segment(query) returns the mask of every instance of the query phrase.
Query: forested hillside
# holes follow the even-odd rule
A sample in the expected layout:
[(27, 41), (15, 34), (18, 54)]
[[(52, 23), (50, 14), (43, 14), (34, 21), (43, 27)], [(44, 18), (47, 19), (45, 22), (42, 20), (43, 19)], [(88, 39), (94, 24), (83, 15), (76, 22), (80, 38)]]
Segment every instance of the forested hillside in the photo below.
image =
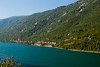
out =
[(52, 45), (55, 47), (59, 47), (67, 49), (74, 49), (85, 50), (89, 50), (100, 51), (100, 1), (98, 0), (80, 0), (76, 2), (66, 6), (61, 6), (55, 9), (46, 11), (44, 12), (37, 13), (27, 16), (10, 17), (10, 18), (0, 20), (0, 41), (8, 41), (15, 40), (19, 39), (25, 41), (30, 41), (32, 42), (28, 44), (30, 44), (38, 41), (51, 42), (56, 42), (56, 45)]

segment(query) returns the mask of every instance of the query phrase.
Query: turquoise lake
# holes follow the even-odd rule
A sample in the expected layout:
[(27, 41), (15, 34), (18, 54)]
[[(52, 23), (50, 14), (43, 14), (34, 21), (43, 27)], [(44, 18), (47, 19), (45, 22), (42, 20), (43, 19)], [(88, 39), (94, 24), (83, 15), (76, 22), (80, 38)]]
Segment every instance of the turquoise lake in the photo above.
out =
[(21, 44), (13, 43), (0, 43), (0, 58), (4, 58), (13, 56), (15, 60), (17, 63), (21, 63), (22, 65), (22, 67), (100, 67), (100, 54), (90, 53), (75, 52), (66, 50), (51, 48), (44, 47), (30, 46), (25, 45)]

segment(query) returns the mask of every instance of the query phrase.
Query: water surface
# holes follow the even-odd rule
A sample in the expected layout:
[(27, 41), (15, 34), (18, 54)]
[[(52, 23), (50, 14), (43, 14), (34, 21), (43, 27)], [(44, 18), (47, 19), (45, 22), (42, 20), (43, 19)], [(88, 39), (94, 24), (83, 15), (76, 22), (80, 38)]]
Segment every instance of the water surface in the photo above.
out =
[(100, 54), (90, 53), (86, 53), (76, 52), (70, 51), (59, 49), (51, 48), (43, 47), (31, 46), (27, 46), (22, 44), (12, 43), (0, 43), (0, 58), (10, 57), (13, 56), (15, 58), (16, 62), (21, 63), (22, 65), (22, 67), (100, 67)]

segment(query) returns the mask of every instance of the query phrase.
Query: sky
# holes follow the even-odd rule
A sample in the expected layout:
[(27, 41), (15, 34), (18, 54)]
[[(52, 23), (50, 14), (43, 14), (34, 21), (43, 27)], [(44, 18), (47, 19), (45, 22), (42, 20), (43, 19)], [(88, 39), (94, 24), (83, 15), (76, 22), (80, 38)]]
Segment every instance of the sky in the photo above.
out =
[(0, 0), (0, 19), (7, 18), (13, 16), (17, 16), (30, 15), (34, 13), (41, 12), (48, 10), (50, 10), (58, 7), (61, 6), (70, 4), (78, 0)]

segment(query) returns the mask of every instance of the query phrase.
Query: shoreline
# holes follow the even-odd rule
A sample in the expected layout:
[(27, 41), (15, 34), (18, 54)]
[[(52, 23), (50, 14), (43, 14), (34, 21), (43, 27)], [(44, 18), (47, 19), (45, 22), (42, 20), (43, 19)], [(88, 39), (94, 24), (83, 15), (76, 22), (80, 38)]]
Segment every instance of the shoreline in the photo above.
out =
[(100, 54), (100, 52), (96, 51), (91, 51), (83, 50), (71, 49), (67, 49), (56, 47), (49, 47), (52, 48), (60, 49), (67, 50), (76, 52), (80, 52), (89, 53), (93, 53)]
[[(100, 54), (100, 52), (96, 51), (90, 51), (84, 50), (72, 49), (67, 49), (56, 47), (50, 47), (44, 46), (42, 47), (53, 48), (58, 49), (71, 51), (78, 52), (80, 52), (84, 53), (82, 52), (87, 53), (93, 53)], [(31, 46), (35, 46), (37, 45), (33, 45)], [(40, 47), (42, 46), (37, 46)]]
[(91, 53), (95, 53), (100, 54), (100, 52), (96, 51), (89, 51), (83, 50), (71, 49), (66, 49), (70, 51), (80, 52)]
[[(49, 48), (53, 48), (58, 49), (71, 51), (76, 52), (89, 53), (93, 53), (100, 54), (100, 52), (96, 51), (90, 51), (84, 50), (72, 49), (67, 49), (56, 47), (47, 47)], [(47, 46), (42, 46), (45, 47)]]

